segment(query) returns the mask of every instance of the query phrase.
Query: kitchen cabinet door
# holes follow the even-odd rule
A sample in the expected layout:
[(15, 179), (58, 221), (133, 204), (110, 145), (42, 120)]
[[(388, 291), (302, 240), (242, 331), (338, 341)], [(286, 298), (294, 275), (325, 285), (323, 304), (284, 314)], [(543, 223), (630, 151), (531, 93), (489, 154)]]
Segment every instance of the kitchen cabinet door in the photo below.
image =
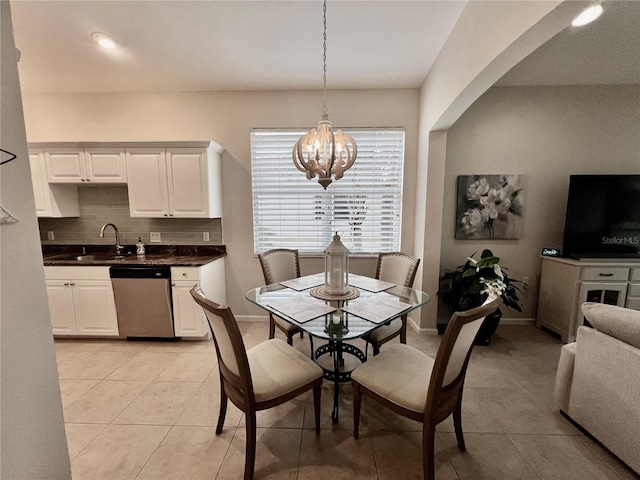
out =
[(109, 267), (67, 267), (45, 266), (44, 270), (53, 331), (54, 335), (76, 335), (115, 336), (119, 335), (113, 292), (109, 275)]
[(203, 310), (193, 299), (189, 291), (198, 283), (193, 281), (174, 281), (172, 284), (172, 293), (175, 335), (182, 337), (204, 337), (208, 330), (205, 330), (205, 319)]
[(207, 154), (205, 149), (183, 148), (185, 149), (167, 149), (168, 185), (170, 216), (182, 218), (209, 218), (209, 186), (207, 168)]
[(90, 182), (104, 184), (123, 184), (127, 182), (126, 163), (124, 149), (120, 148), (88, 148), (84, 150), (85, 160), (85, 170), (86, 174), (85, 181)]
[(161, 218), (168, 217), (170, 212), (169, 202), (166, 158), (164, 149), (144, 148), (136, 148), (126, 150), (126, 165), (130, 211), (130, 217)]
[(47, 176), (49, 183), (80, 183), (85, 181), (86, 177), (84, 154), (83, 148), (54, 148), (45, 150), (45, 156)]
[(74, 306), (71, 286), (69, 281), (63, 280), (47, 280), (46, 285), (53, 335), (73, 335), (77, 332)]
[(222, 147), (210, 148), (126, 148), (127, 181), (129, 193), (130, 217), (159, 218), (169, 217), (178, 218), (216, 218), (222, 216), (221, 183), (221, 159)]
[(79, 204), (76, 185), (51, 185), (48, 183), (46, 166), (45, 161), (45, 155), (43, 150), (31, 150), (29, 153), (29, 158), (36, 211), (38, 217), (79, 217)]
[(114, 297), (111, 282), (102, 280), (72, 280), (72, 284), (74, 308), (76, 320), (76, 334), (81, 335), (118, 336), (118, 329)]

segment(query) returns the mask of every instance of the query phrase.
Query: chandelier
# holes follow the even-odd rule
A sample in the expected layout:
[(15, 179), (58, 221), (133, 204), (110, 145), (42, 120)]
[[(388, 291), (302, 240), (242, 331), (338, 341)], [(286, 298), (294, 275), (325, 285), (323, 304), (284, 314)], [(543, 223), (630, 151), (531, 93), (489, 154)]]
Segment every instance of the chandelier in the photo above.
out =
[(326, 0), (323, 2), (323, 24), (324, 28), (323, 39), (323, 102), (321, 119), (318, 123), (316, 128), (312, 128), (309, 132), (303, 135), (293, 147), (292, 156), (296, 168), (306, 174), (307, 179), (312, 179), (318, 176), (318, 182), (326, 189), (332, 181), (332, 174), (336, 181), (343, 177), (344, 172), (354, 164), (357, 156), (357, 146), (352, 136), (345, 135), (340, 128), (334, 133), (328, 117), (328, 109), (326, 105), (326, 74), (327, 70), (326, 57)]

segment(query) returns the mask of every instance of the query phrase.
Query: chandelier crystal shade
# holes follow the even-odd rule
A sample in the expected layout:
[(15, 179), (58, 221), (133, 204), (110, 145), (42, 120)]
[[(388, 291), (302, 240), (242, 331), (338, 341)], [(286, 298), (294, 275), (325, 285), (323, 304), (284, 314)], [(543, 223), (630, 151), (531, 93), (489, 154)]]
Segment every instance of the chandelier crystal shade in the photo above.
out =
[(328, 117), (328, 110), (326, 103), (326, 0), (323, 2), (323, 13), (324, 38), (323, 47), (323, 102), (321, 119), (318, 123), (316, 128), (312, 128), (308, 133), (302, 136), (294, 146), (292, 153), (293, 161), (297, 169), (303, 172), (310, 181), (318, 175), (318, 181), (325, 189), (332, 181), (332, 176), (336, 181), (343, 177), (344, 172), (354, 164), (357, 156), (357, 145), (352, 136), (345, 135), (340, 128), (334, 133), (331, 122)]

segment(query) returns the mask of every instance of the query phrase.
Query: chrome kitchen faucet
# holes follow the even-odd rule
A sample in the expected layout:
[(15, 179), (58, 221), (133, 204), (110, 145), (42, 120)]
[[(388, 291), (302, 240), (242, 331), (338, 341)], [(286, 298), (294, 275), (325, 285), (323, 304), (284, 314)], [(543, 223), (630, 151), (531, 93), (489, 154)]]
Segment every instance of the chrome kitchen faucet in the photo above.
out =
[(104, 234), (106, 227), (110, 226), (113, 227), (115, 234), (115, 242), (116, 254), (118, 255), (122, 254), (122, 251), (124, 247), (120, 245), (119, 234), (118, 228), (115, 225), (111, 223), (106, 223), (108, 224), (103, 225), (99, 234), (99, 238), (104, 238)]

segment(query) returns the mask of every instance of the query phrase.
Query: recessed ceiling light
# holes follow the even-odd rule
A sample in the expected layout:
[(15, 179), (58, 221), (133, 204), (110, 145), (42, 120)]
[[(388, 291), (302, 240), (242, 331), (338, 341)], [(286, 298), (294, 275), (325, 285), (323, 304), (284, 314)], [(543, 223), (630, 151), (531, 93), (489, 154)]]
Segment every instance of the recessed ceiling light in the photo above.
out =
[(114, 50), (118, 48), (119, 46), (118, 42), (110, 36), (103, 33), (98, 32), (94, 32), (91, 36), (94, 41), (100, 46), (106, 49)]
[(588, 24), (596, 20), (603, 12), (603, 8), (601, 4), (595, 4), (588, 7), (581, 13), (572, 21), (572, 26), (577, 27), (583, 26)]

